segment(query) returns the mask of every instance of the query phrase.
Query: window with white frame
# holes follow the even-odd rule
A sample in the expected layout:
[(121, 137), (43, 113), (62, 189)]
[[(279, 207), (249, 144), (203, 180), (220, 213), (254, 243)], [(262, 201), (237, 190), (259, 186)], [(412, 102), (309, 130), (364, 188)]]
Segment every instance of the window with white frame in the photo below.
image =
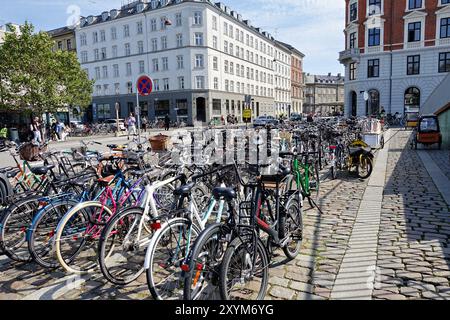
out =
[(184, 67), (184, 60), (183, 55), (178, 55), (177, 58), (177, 69), (183, 69)]
[(203, 33), (195, 33), (195, 45), (198, 46), (203, 46)]
[(204, 89), (205, 77), (203, 76), (196, 76), (196, 88), (199, 89)]
[(178, 79), (179, 89), (181, 90), (185, 89), (185, 81), (183, 76), (182, 76), (178, 77)]
[(180, 33), (176, 35), (177, 48), (178, 47), (182, 47), (183, 45), (183, 35)]
[(140, 74), (144, 74), (145, 72), (145, 62), (141, 60), (140, 62), (139, 60), (139, 72)]
[(196, 25), (202, 25), (202, 12), (195, 12), (194, 15), (194, 19), (193, 24)]
[(204, 68), (204, 56), (201, 54), (196, 54), (195, 57), (195, 68)]

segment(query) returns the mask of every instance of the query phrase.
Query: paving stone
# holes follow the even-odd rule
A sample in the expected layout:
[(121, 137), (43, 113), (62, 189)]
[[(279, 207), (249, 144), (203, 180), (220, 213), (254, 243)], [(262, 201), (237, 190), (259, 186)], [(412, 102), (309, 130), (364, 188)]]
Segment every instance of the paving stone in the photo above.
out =
[(288, 287), (294, 290), (303, 292), (312, 293), (313, 289), (313, 286), (310, 284), (302, 282), (295, 281), (291, 281)]
[(273, 276), (270, 276), (269, 279), (269, 284), (274, 285), (278, 285), (283, 287), (287, 287), (289, 283), (289, 280), (287, 279), (282, 278)]
[(277, 286), (273, 286), (270, 290), (270, 296), (271, 294), (274, 298), (275, 297), (288, 300), (292, 300), (295, 294), (295, 291), (283, 287)]

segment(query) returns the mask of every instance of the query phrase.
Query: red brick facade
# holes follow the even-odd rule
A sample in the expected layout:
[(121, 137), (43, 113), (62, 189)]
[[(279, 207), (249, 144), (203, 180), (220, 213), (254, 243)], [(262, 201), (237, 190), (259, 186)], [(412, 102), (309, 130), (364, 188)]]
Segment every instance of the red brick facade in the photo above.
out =
[[(386, 51), (403, 49), (404, 45), (404, 34), (405, 22), (404, 17), (410, 13), (407, 9), (408, 0), (382, 0), (384, 14), (380, 17), (385, 20), (384, 27), (384, 50)], [(425, 18), (425, 40), (424, 46), (435, 46), (436, 31), (436, 11), (443, 7), (439, 7), (439, 0), (423, 0), (424, 4), (424, 9), (419, 9), (415, 10), (428, 14)], [(367, 6), (368, 0), (358, 0), (358, 20), (353, 22), (358, 24), (358, 47), (362, 49), (365, 47), (366, 27), (364, 23), (368, 20), (367, 13)], [(350, 4), (351, 0), (346, 0), (346, 26), (349, 26)], [(349, 34), (346, 34), (346, 43), (348, 43)]]

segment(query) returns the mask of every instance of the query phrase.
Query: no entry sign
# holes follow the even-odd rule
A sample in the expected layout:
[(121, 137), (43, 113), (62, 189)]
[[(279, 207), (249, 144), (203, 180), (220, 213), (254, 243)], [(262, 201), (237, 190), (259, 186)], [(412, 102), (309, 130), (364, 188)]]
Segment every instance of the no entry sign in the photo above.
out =
[(151, 78), (147, 76), (143, 76), (139, 78), (137, 82), (137, 87), (139, 95), (143, 96), (147, 96), (150, 95), (153, 90), (153, 82)]

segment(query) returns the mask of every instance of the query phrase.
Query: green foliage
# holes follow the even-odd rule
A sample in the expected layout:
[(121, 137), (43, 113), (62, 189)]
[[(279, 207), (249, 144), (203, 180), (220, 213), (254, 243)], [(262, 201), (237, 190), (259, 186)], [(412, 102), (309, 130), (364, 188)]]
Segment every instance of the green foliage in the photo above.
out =
[(39, 114), (46, 112), (55, 112), (63, 107), (74, 106), (86, 107), (90, 103), (93, 90), (93, 81), (89, 80), (87, 75), (81, 67), (74, 52), (59, 51), (53, 52), (54, 42), (48, 34), (44, 32), (34, 33), (34, 26), (28, 23), (21, 26), (19, 36), (15, 32), (6, 35), (4, 44), (0, 46), (0, 109)]

